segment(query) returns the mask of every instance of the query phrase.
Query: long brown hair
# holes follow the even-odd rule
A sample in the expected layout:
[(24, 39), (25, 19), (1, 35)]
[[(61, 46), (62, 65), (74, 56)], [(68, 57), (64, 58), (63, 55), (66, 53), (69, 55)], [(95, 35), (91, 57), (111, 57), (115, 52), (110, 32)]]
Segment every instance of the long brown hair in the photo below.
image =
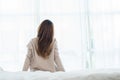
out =
[(37, 38), (38, 36), (38, 45), (37, 43), (38, 47), (37, 52), (38, 55), (43, 57), (44, 58), (48, 57), (50, 54), (51, 48), (51, 44), (53, 40), (54, 33), (53, 24), (50, 20), (44, 20), (40, 25), (38, 31)]

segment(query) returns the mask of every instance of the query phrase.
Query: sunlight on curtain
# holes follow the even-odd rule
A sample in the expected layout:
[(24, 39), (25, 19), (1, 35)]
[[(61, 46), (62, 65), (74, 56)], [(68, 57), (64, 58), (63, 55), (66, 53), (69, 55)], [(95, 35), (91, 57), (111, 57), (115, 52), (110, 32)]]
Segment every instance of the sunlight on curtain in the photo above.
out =
[(118, 0), (0, 0), (0, 66), (7, 71), (18, 71), (22, 70), (23, 63), (27, 53), (27, 50), (26, 46), (30, 39), (36, 36), (37, 32), (37, 29), (40, 23), (45, 19), (49, 19), (54, 23), (55, 31), (55, 38), (57, 39), (58, 43), (59, 52), (64, 66), (65, 66), (66, 71), (78, 70), (83, 69), (88, 69), (109, 68), (119, 68), (120, 66), (120, 34), (119, 28), (120, 24), (120, 4), (119, 6), (120, 1)]
[(88, 11), (89, 9), (89, 21), (90, 25), (89, 26), (92, 30), (92, 35), (93, 33), (92, 37), (93, 43), (93, 53), (91, 53), (92, 59), (92, 63), (93, 63), (92, 65), (93, 69), (98, 68), (119, 68), (120, 66), (120, 53), (119, 55), (120, 51), (120, 22), (119, 23), (120, 19), (120, 4), (119, 6), (120, 1), (118, 0), (88, 0), (89, 5), (87, 6), (89, 6)]
[(26, 56), (25, 56), (27, 52), (26, 46), (30, 39), (36, 36), (36, 32), (38, 27), (42, 20), (46, 19), (50, 19), (54, 24), (55, 30), (55, 36), (58, 42), (58, 45), (60, 54), (63, 64), (65, 67), (66, 71), (77, 70), (84, 69), (85, 67), (85, 55), (81, 53), (86, 53), (86, 40), (85, 42), (86, 35), (84, 36), (83, 34), (85, 33), (84, 24), (84, 20), (85, 15), (83, 14), (85, 10), (84, 9), (84, 0), (0, 0), (0, 66), (4, 68), (5, 70), (10, 71), (18, 71), (22, 70), (23, 63)]
[(84, 50), (82, 46), (85, 42), (81, 39), (86, 38), (83, 36), (82, 27), (83, 27), (82, 24), (84, 23), (80, 23), (82, 16), (84, 17), (83, 12), (84, 14), (84, 0), (40, 0), (39, 8), (39, 20), (38, 22), (43, 20), (45, 19), (49, 19), (53, 21), (55, 29), (55, 37), (57, 38), (59, 50), (60, 54), (63, 64), (65, 67), (66, 71), (77, 70), (84, 69), (85, 67), (85, 61), (84, 59), (85, 55), (83, 54), (82, 53), (86, 51), (84, 47)]
[(28, 43), (29, 39), (33, 37), (34, 34), (35, 36), (35, 14), (35, 5), (33, 0), (0, 0), (0, 66), (4, 68), (2, 69), (9, 71), (13, 71), (22, 70), (22, 69), (24, 58), (26, 54), (26, 44)]

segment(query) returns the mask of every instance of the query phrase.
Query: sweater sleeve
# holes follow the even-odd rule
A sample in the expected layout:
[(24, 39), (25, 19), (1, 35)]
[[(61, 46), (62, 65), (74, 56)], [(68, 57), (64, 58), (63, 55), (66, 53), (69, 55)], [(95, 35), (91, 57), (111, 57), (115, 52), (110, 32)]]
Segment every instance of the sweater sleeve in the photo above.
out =
[(55, 39), (55, 41), (54, 48), (55, 46), (54, 51), (54, 58), (56, 66), (56, 71), (65, 71), (61, 61), (60, 58), (58, 51), (57, 43)]
[(30, 43), (27, 45), (28, 49), (26, 57), (23, 68), (23, 71), (27, 71), (30, 66), (30, 62), (32, 57), (32, 44)]

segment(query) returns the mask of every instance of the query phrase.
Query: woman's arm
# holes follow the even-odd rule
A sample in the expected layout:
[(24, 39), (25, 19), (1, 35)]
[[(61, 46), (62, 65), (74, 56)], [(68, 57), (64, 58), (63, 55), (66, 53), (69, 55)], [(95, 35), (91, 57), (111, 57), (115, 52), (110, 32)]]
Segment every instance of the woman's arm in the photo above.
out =
[(30, 65), (30, 61), (32, 56), (31, 57), (32, 52), (32, 49), (28, 49), (28, 54), (26, 56), (25, 63), (24, 61), (23, 71), (27, 71)]
[(56, 69), (58, 71), (65, 71), (60, 58), (59, 55), (58, 51), (57, 42), (55, 40), (55, 43), (54, 48), (55, 46), (54, 51), (54, 59), (57, 66)]

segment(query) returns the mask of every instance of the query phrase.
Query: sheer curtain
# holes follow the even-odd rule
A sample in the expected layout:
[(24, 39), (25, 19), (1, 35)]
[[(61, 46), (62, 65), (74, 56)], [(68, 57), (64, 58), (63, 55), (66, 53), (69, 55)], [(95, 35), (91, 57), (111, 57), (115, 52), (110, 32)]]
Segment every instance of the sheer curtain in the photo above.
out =
[(120, 30), (119, 32), (120, 28), (120, 22), (119, 24), (120, 16), (120, 4), (119, 6), (120, 1), (118, 0), (88, 0), (88, 4), (89, 20), (89, 26), (91, 30), (91, 40), (93, 44), (92, 44), (91, 48), (92, 52), (90, 53), (92, 58), (92, 68), (94, 69), (98, 68), (96, 69), (103, 68), (119, 68), (120, 66)]
[[(85, 13), (84, 15), (85, 9), (84, 0), (41, 0), (37, 3), (41, 3), (39, 5), (39, 20), (41, 21), (47, 18), (48, 19), (52, 20), (54, 24), (55, 30), (55, 36), (58, 42), (59, 51), (61, 58), (62, 61), (64, 66), (65, 66), (66, 71), (76, 70), (85, 69), (86, 67), (86, 58), (85, 60), (86, 55), (82, 53), (86, 53), (86, 40), (85, 40), (87, 36), (86, 33), (84, 33), (86, 26), (84, 29), (84, 25), (86, 20)], [(82, 21), (83, 19), (84, 21)]]
[[(79, 0), (0, 0), (0, 66), (4, 68), (5, 70), (10, 71), (18, 71), (22, 70), (23, 63), (27, 53), (27, 49), (26, 46), (30, 39), (36, 36), (38, 25), (45, 19), (49, 19), (54, 23), (55, 31), (55, 37), (57, 40), (58, 41), (59, 53), (64, 66), (65, 66), (66, 71), (76, 70), (85, 68), (85, 56), (81, 53), (84, 52), (84, 54), (86, 50), (84, 49), (82, 45), (85, 43), (84, 38), (86, 38), (86, 34), (84, 37), (83, 32), (84, 28), (83, 30), (83, 26), (82, 22), (81, 22), (85, 15), (82, 13), (85, 11), (84, 8), (84, 2)], [(81, 19), (80, 17), (81, 15)]]
[(49, 19), (54, 23), (55, 31), (55, 38), (57, 39), (58, 43), (59, 53), (64, 66), (67, 72), (68, 71), (86, 69), (107, 68), (117, 68), (120, 66), (119, 59), (120, 59), (119, 50), (120, 46), (119, 45), (119, 36), (120, 32), (119, 31), (119, 18), (120, 20), (119, 11), (120, 11), (119, 7), (119, 0), (0, 0), (0, 65), (4, 70), (11, 71), (18, 71), (22, 70), (23, 63), (27, 53), (27, 49), (26, 46), (30, 39), (36, 36), (37, 32), (37, 29), (40, 23), (45, 19)]
[(18, 71), (22, 70), (23, 62), (27, 51), (25, 50), (27, 49), (26, 46), (30, 39), (31, 38), (35, 35), (36, 18), (35, 13), (36, 15), (36, 11), (35, 2), (34, 0), (0, 0), (0, 65), (4, 70), (9, 71)]

